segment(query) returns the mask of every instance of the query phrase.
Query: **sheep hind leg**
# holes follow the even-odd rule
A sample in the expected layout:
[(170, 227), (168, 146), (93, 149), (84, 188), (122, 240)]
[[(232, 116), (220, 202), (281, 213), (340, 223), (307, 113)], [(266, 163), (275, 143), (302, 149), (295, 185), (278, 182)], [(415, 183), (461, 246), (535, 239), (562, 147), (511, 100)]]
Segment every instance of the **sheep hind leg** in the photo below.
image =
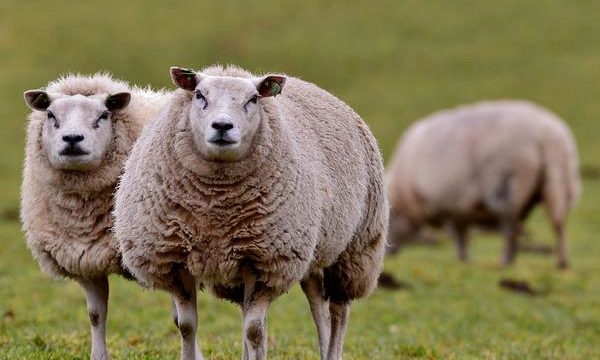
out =
[(544, 205), (548, 219), (554, 231), (557, 241), (555, 250), (557, 258), (557, 267), (560, 269), (567, 269), (569, 266), (568, 258), (569, 254), (565, 229), (565, 225), (568, 215), (565, 206), (566, 205), (565, 201), (558, 201), (562, 199), (562, 197), (555, 193), (553, 196), (549, 188), (544, 195)]
[[(348, 267), (343, 263), (338, 263), (332, 267), (324, 270), (324, 284), (326, 296), (329, 300), (330, 326), (330, 333), (328, 350), (326, 360), (341, 360), (343, 353), (343, 345), (348, 322), (351, 299), (356, 298), (351, 294), (358, 295), (357, 289), (352, 288), (350, 282), (357, 279), (354, 277), (349, 277), (350, 273), (342, 271)], [(352, 294), (353, 289), (356, 292)], [(345, 257), (342, 261), (346, 261)]]
[(329, 340), (331, 332), (331, 320), (329, 306), (329, 302), (326, 298), (323, 283), (323, 278), (322, 274), (313, 274), (301, 282), (301, 286), (309, 302), (311, 312), (318, 334), (321, 360), (325, 360), (327, 356), (329, 345)]
[(196, 287), (195, 280), (191, 274), (186, 270), (180, 270), (177, 274), (171, 291), (173, 298), (173, 302), (176, 309), (177, 327), (179, 328), (181, 340), (181, 360), (202, 360), (203, 358), (198, 346), (196, 339), (197, 323), (197, 314)]
[(105, 275), (94, 279), (84, 278), (80, 278), (76, 279), (86, 292), (87, 303), (87, 307), (91, 328), (92, 343), (91, 348), (91, 360), (106, 360), (110, 359), (106, 346), (106, 323), (108, 308), (108, 302), (109, 288), (108, 279)]
[(178, 316), (177, 309), (174, 297), (172, 297), (171, 300), (171, 314), (173, 322), (174, 323), (177, 328), (178, 326)]
[(563, 224), (558, 222), (553, 225), (557, 238), (557, 246), (556, 250), (557, 258), (557, 265), (559, 269), (566, 269), (569, 267), (568, 258), (568, 251), (566, 235), (565, 233)]
[(340, 302), (332, 301), (329, 306), (331, 321), (331, 331), (327, 356), (327, 360), (342, 360), (343, 344), (348, 321), (350, 306), (350, 302)]
[(518, 246), (518, 237), (520, 233), (520, 224), (515, 221), (506, 221), (502, 226), (502, 231), (504, 235), (506, 243), (503, 255), (501, 262), (502, 266), (507, 266), (511, 265), (514, 261), (517, 252)]
[(262, 360), (266, 359), (267, 353), (267, 328), (266, 324), (267, 316), (267, 312), (271, 299), (266, 289), (261, 283), (257, 281), (256, 275), (248, 271), (243, 272), (244, 290), (244, 296), (242, 308), (243, 322), (243, 331), (244, 351), (242, 357), (245, 360)]

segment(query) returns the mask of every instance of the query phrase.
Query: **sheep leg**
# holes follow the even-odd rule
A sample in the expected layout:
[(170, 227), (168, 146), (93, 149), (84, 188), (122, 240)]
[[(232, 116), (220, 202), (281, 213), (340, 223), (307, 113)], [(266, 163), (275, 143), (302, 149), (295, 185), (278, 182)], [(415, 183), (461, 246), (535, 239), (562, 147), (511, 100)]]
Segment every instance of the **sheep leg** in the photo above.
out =
[(267, 310), (270, 303), (270, 298), (266, 292), (264, 287), (258, 282), (255, 275), (249, 272), (243, 272), (244, 288), (244, 297), (242, 309), (243, 321), (244, 345), (244, 351), (242, 359), (246, 360), (261, 360), (266, 359), (267, 351), (267, 339), (266, 320)]
[(510, 221), (512, 222), (506, 222), (503, 226), (503, 232), (506, 242), (506, 243), (502, 259), (502, 266), (507, 266), (513, 263), (516, 256), (518, 245), (518, 236), (520, 232), (520, 227), (518, 223)]
[(106, 323), (108, 308), (108, 302), (109, 288), (108, 279), (105, 275), (100, 277), (92, 279), (84, 278), (76, 279), (86, 292), (88, 314), (91, 326), (92, 343), (90, 360), (106, 360), (110, 359), (106, 346)]
[(301, 282), (301, 286), (309, 302), (310, 308), (314, 322), (316, 326), (319, 340), (320, 352), (321, 360), (325, 360), (327, 355), (329, 344), (329, 339), (331, 332), (331, 321), (329, 311), (329, 303), (326, 299), (324, 294), (323, 279), (321, 274), (317, 275), (312, 275)]
[(249, 360), (249, 356), (247, 344), (245, 340), (244, 341), (244, 347), (242, 356), (242, 360)]
[(343, 343), (347, 326), (349, 314), (350, 306), (349, 302), (339, 302), (331, 301), (329, 307), (331, 319), (331, 330), (327, 360), (341, 360), (342, 358)]
[(457, 248), (457, 256), (460, 262), (469, 262), (468, 249), (468, 237), (467, 228), (465, 225), (453, 223), (451, 227), (452, 236), (456, 244)]
[(172, 306), (171, 311), (172, 319), (176, 327), (178, 327), (178, 316), (177, 309), (174, 296), (171, 299), (171, 304)]
[(203, 360), (202, 354), (201, 354), (196, 340), (197, 322), (196, 286), (194, 277), (187, 270), (180, 270), (175, 279), (173, 288), (171, 290), (177, 313), (177, 325), (180, 331), (181, 343), (181, 360)]
[(564, 226), (559, 223), (554, 223), (554, 230), (556, 234), (558, 243), (557, 244), (557, 250), (556, 248), (558, 264), (557, 265), (559, 269), (566, 269), (569, 267), (568, 260), (568, 251), (566, 235), (564, 230)]

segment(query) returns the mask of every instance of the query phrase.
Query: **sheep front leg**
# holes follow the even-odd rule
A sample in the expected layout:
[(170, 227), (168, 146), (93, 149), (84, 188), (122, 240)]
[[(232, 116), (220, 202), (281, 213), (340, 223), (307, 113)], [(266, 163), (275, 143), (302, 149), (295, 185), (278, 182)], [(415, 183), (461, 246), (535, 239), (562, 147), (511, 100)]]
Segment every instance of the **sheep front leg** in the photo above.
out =
[(460, 262), (469, 262), (468, 249), (468, 230), (466, 226), (462, 224), (453, 223), (451, 226), (451, 230), (452, 236), (456, 244), (457, 248), (457, 256)]
[(319, 340), (320, 352), (320, 356), (321, 360), (325, 360), (326, 358), (329, 346), (329, 339), (331, 332), (331, 321), (329, 309), (329, 301), (326, 300), (324, 292), (322, 273), (318, 275), (312, 275), (301, 282), (301, 286), (309, 302), (310, 308), (315, 325), (316, 326)]
[(331, 301), (329, 307), (331, 319), (331, 330), (327, 360), (342, 360), (343, 343), (347, 326), (350, 307), (350, 302), (341, 302)]
[(242, 309), (243, 320), (244, 346), (243, 360), (262, 360), (266, 359), (267, 353), (267, 336), (266, 317), (268, 308), (271, 300), (264, 288), (257, 280), (255, 275), (248, 272), (243, 274), (244, 284), (244, 297)]
[(194, 277), (186, 270), (180, 270), (174, 282), (173, 288), (171, 291), (173, 296), (173, 300), (177, 313), (176, 317), (181, 339), (181, 360), (202, 360), (203, 358), (196, 341), (197, 319), (196, 286)]
[(91, 360), (106, 360), (110, 359), (106, 346), (106, 323), (108, 307), (109, 284), (107, 276), (102, 276), (94, 279), (82, 278), (76, 279), (86, 292), (87, 303), (87, 307), (91, 328), (92, 341), (91, 350)]

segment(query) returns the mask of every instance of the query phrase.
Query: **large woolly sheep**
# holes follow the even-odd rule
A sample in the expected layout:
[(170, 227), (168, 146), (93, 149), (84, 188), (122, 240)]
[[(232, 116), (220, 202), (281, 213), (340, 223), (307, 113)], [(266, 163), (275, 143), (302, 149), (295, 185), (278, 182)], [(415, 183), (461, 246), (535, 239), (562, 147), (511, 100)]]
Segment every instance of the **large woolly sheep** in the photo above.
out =
[(368, 128), (358, 115), (340, 100), (314, 85), (295, 78), (279, 75), (255, 76), (239, 68), (214, 66), (197, 73), (179, 68), (171, 68), (172, 79), (181, 89), (175, 92), (166, 111), (145, 130), (133, 149), (117, 192), (115, 207), (115, 230), (125, 265), (142, 284), (172, 292), (178, 312), (183, 359), (202, 358), (196, 343), (196, 283), (201, 283), (219, 297), (231, 300), (242, 307), (244, 338), (244, 359), (262, 359), (266, 357), (266, 312), (270, 303), (294, 284), (300, 282), (309, 302), (318, 333), (322, 359), (340, 359), (351, 300), (365, 296), (372, 291), (381, 268), (387, 229), (388, 211), (384, 193), (382, 161), (377, 145)]
[(43, 90), (31, 90), (24, 93), (26, 103), (34, 110), (29, 116), (22, 193), (21, 218), (28, 245), (43, 271), (53, 276), (74, 279), (85, 289), (92, 334), (91, 359), (109, 359), (105, 341), (105, 326), (108, 296), (108, 274), (115, 273), (129, 276), (122, 268), (117, 245), (111, 230), (113, 223), (112, 208), (114, 190), (126, 158), (145, 121), (167, 101), (167, 95), (149, 90), (131, 89), (126, 83), (116, 80), (105, 74), (98, 74), (90, 76), (69, 75), (52, 82)]
[(447, 224), (451, 227), (461, 260), (467, 260), (467, 234), (469, 225), (478, 225), (500, 229), (506, 238), (506, 247), (501, 262), (506, 265), (513, 261), (517, 248), (517, 239), (522, 222), (536, 204), (543, 202), (558, 239), (557, 254), (559, 268), (567, 267), (567, 251), (565, 229), (566, 218), (580, 191), (577, 150), (573, 136), (564, 122), (551, 112), (530, 102), (505, 100), (484, 102), (435, 113), (414, 124), (402, 138), (391, 161), (387, 177), (387, 192), (391, 207), (390, 224), (390, 240), (393, 250), (408, 236), (412, 235), (423, 225)]

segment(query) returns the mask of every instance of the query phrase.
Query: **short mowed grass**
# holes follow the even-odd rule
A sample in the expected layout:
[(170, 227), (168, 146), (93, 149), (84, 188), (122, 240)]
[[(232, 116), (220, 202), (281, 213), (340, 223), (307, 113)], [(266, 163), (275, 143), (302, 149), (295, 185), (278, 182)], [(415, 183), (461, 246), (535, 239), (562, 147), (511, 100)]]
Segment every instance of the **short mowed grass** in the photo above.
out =
[[(424, 1), (276, 1), (114, 1), (91, 2), (2, 0), (0, 6), (0, 278), (0, 359), (88, 359), (90, 340), (83, 292), (72, 282), (52, 280), (41, 274), (27, 249), (18, 222), (18, 203), (27, 110), (22, 100), (22, 91), (39, 87), (67, 71), (88, 73), (104, 69), (135, 83), (170, 87), (168, 68), (171, 64), (199, 68), (212, 63), (235, 63), (255, 71), (283, 71), (320, 84), (354, 107), (369, 123), (387, 160), (400, 134), (415, 119), (441, 108), (482, 99), (523, 98), (534, 100), (556, 111), (570, 124), (578, 141), (585, 179), (583, 196), (569, 223), (572, 269), (557, 272), (554, 257), (524, 252), (513, 267), (504, 270), (498, 266), (502, 243), (498, 235), (477, 235), (472, 239), (472, 263), (458, 264), (449, 240), (436, 247), (411, 247), (386, 261), (386, 269), (409, 287), (399, 291), (378, 289), (370, 298), (353, 304), (345, 346), (345, 359), (534, 359), (600, 359), (600, 162), (600, 100), (600, 3), (591, 0)], [(143, 290), (135, 284), (113, 276), (107, 342), (115, 359), (175, 359), (178, 355), (178, 334), (170, 318), (170, 301), (166, 293)], [(273, 304), (269, 314), (269, 356), (274, 359), (318, 359), (316, 336), (305, 299), (297, 286)], [(199, 297), (199, 341), (208, 359), (233, 359), (242, 355), (240, 310), (203, 292)], [(555, 244), (541, 210), (527, 224), (535, 243)], [(499, 288), (498, 281), (508, 278), (527, 282), (542, 294), (529, 296)]]

